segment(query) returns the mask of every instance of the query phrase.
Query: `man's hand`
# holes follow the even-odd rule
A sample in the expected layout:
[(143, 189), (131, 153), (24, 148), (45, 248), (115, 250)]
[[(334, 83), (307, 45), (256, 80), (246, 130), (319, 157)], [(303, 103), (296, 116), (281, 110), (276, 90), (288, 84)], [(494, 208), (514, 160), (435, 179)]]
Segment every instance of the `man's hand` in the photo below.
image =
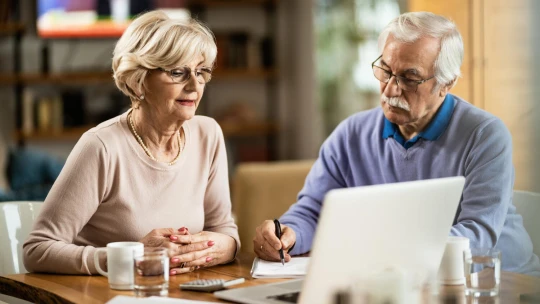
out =
[(291, 257), (288, 252), (296, 242), (296, 234), (291, 228), (285, 225), (281, 225), (282, 232), (281, 239), (278, 239), (275, 233), (275, 226), (273, 220), (266, 220), (261, 225), (256, 228), (256, 235), (253, 240), (254, 250), (257, 256), (262, 259), (272, 261), (280, 261), (279, 249), (283, 249), (286, 263), (290, 261)]

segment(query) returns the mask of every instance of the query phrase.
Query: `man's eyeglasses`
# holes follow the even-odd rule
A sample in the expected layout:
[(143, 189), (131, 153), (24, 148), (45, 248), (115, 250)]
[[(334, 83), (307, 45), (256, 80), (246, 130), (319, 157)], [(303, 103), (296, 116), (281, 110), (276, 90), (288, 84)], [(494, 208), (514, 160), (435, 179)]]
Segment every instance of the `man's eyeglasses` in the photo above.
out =
[(397, 84), (402, 90), (416, 92), (419, 85), (435, 77), (435, 76), (430, 77), (426, 79), (415, 80), (393, 74), (392, 72), (381, 67), (376, 64), (382, 56), (381, 54), (372, 64), (372, 67), (374, 75), (378, 80), (384, 83), (388, 83), (393, 76), (395, 77)]
[(194, 76), (198, 83), (202, 84), (206, 84), (211, 80), (212, 74), (212, 69), (207, 67), (197, 68), (193, 70), (188, 67), (177, 67), (179, 68), (174, 68), (170, 70), (162, 69), (164, 68), (159, 68), (159, 70), (163, 71), (169, 74), (173, 82), (178, 83), (184, 83), (190, 79), (191, 75), (195, 75)]

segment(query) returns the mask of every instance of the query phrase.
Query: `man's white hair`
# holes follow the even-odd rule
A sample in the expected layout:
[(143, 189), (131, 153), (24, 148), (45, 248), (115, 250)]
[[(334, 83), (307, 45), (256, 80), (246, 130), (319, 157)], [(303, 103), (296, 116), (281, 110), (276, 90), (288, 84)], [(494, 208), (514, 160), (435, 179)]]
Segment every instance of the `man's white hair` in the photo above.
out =
[(214, 63), (217, 54), (217, 50), (213, 34), (206, 26), (194, 19), (183, 20), (171, 19), (162, 11), (151, 11), (138, 17), (131, 23), (117, 43), (113, 55), (112, 66), (115, 82), (118, 88), (131, 99), (132, 103), (139, 98), (137, 94), (146, 91), (145, 80), (149, 71), (159, 68), (164, 68), (168, 69), (187, 64), (201, 54), (204, 59), (203, 65), (211, 67)]
[(440, 48), (438, 56), (434, 64), (434, 72), (435, 78), (439, 86), (444, 86), (450, 84), (455, 85), (457, 78), (461, 76), (460, 68), (463, 61), (464, 51), (462, 38), (455, 24), (447, 18), (428, 12), (409, 12), (401, 15), (391, 21), (379, 35), (378, 44), (381, 54), (388, 38), (389, 34), (399, 41), (407, 43), (412, 43), (425, 36), (436, 38), (440, 40)]

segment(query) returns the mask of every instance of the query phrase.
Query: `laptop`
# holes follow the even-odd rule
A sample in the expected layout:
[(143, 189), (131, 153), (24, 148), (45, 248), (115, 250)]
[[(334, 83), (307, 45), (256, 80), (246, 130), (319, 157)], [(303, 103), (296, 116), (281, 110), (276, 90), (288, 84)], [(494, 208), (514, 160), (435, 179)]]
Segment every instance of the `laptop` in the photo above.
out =
[(422, 282), (437, 273), (448, 237), (461, 197), (465, 181), (464, 177), (454, 177), (330, 190), (325, 197), (314, 240), (307, 274), (304, 279), (221, 291), (213, 293), (218, 298), (234, 302), (250, 304), (267, 303), (300, 303), (304, 304), (333, 303), (336, 292), (349, 288), (351, 283), (357, 282), (390, 268), (398, 269)]

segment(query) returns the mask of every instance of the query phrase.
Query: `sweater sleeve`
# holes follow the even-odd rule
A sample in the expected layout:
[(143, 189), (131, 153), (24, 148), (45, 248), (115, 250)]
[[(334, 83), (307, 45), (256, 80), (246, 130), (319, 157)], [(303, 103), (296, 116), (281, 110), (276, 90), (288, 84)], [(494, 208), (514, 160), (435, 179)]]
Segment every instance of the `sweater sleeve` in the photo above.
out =
[(303, 188), (298, 195), (298, 201), (280, 218), (280, 222), (292, 228), (296, 234), (296, 243), (290, 253), (293, 255), (303, 254), (311, 250), (313, 240), (321, 209), (323, 200), (327, 192), (333, 189), (346, 187), (346, 175), (349, 174), (349, 168), (347, 156), (343, 147), (344, 147), (348, 138), (346, 121), (339, 125), (329, 138), (325, 142), (322, 146), (318, 158), (314, 164), (307, 177)]
[(500, 237), (511, 201), (513, 188), (514, 172), (512, 161), (512, 142), (510, 133), (501, 120), (493, 119), (481, 124), (470, 140), (470, 152), (467, 156), (464, 170), (466, 181), (460, 206), (460, 211), (455, 224), (451, 229), (451, 235), (468, 237), (472, 247), (494, 247)]
[(74, 240), (79, 233), (96, 211), (107, 190), (107, 155), (105, 147), (99, 138), (94, 133), (86, 133), (81, 138), (72, 151), (46, 199), (32, 231), (23, 246), (24, 264), (28, 271), (73, 274), (93, 274), (97, 273), (94, 263), (94, 253), (96, 248), (89, 246), (79, 246), (74, 244)]
[(235, 253), (238, 253), (240, 248), (240, 241), (238, 233), (238, 229), (232, 217), (231, 208), (231, 203), (228, 176), (228, 167), (226, 151), (223, 134), (221, 129), (218, 124), (214, 121), (215, 129), (216, 127), (215, 135), (214, 152), (210, 161), (211, 162), (208, 182), (204, 199), (204, 205), (205, 215), (204, 230), (221, 233), (232, 237), (236, 242), (237, 249)]

